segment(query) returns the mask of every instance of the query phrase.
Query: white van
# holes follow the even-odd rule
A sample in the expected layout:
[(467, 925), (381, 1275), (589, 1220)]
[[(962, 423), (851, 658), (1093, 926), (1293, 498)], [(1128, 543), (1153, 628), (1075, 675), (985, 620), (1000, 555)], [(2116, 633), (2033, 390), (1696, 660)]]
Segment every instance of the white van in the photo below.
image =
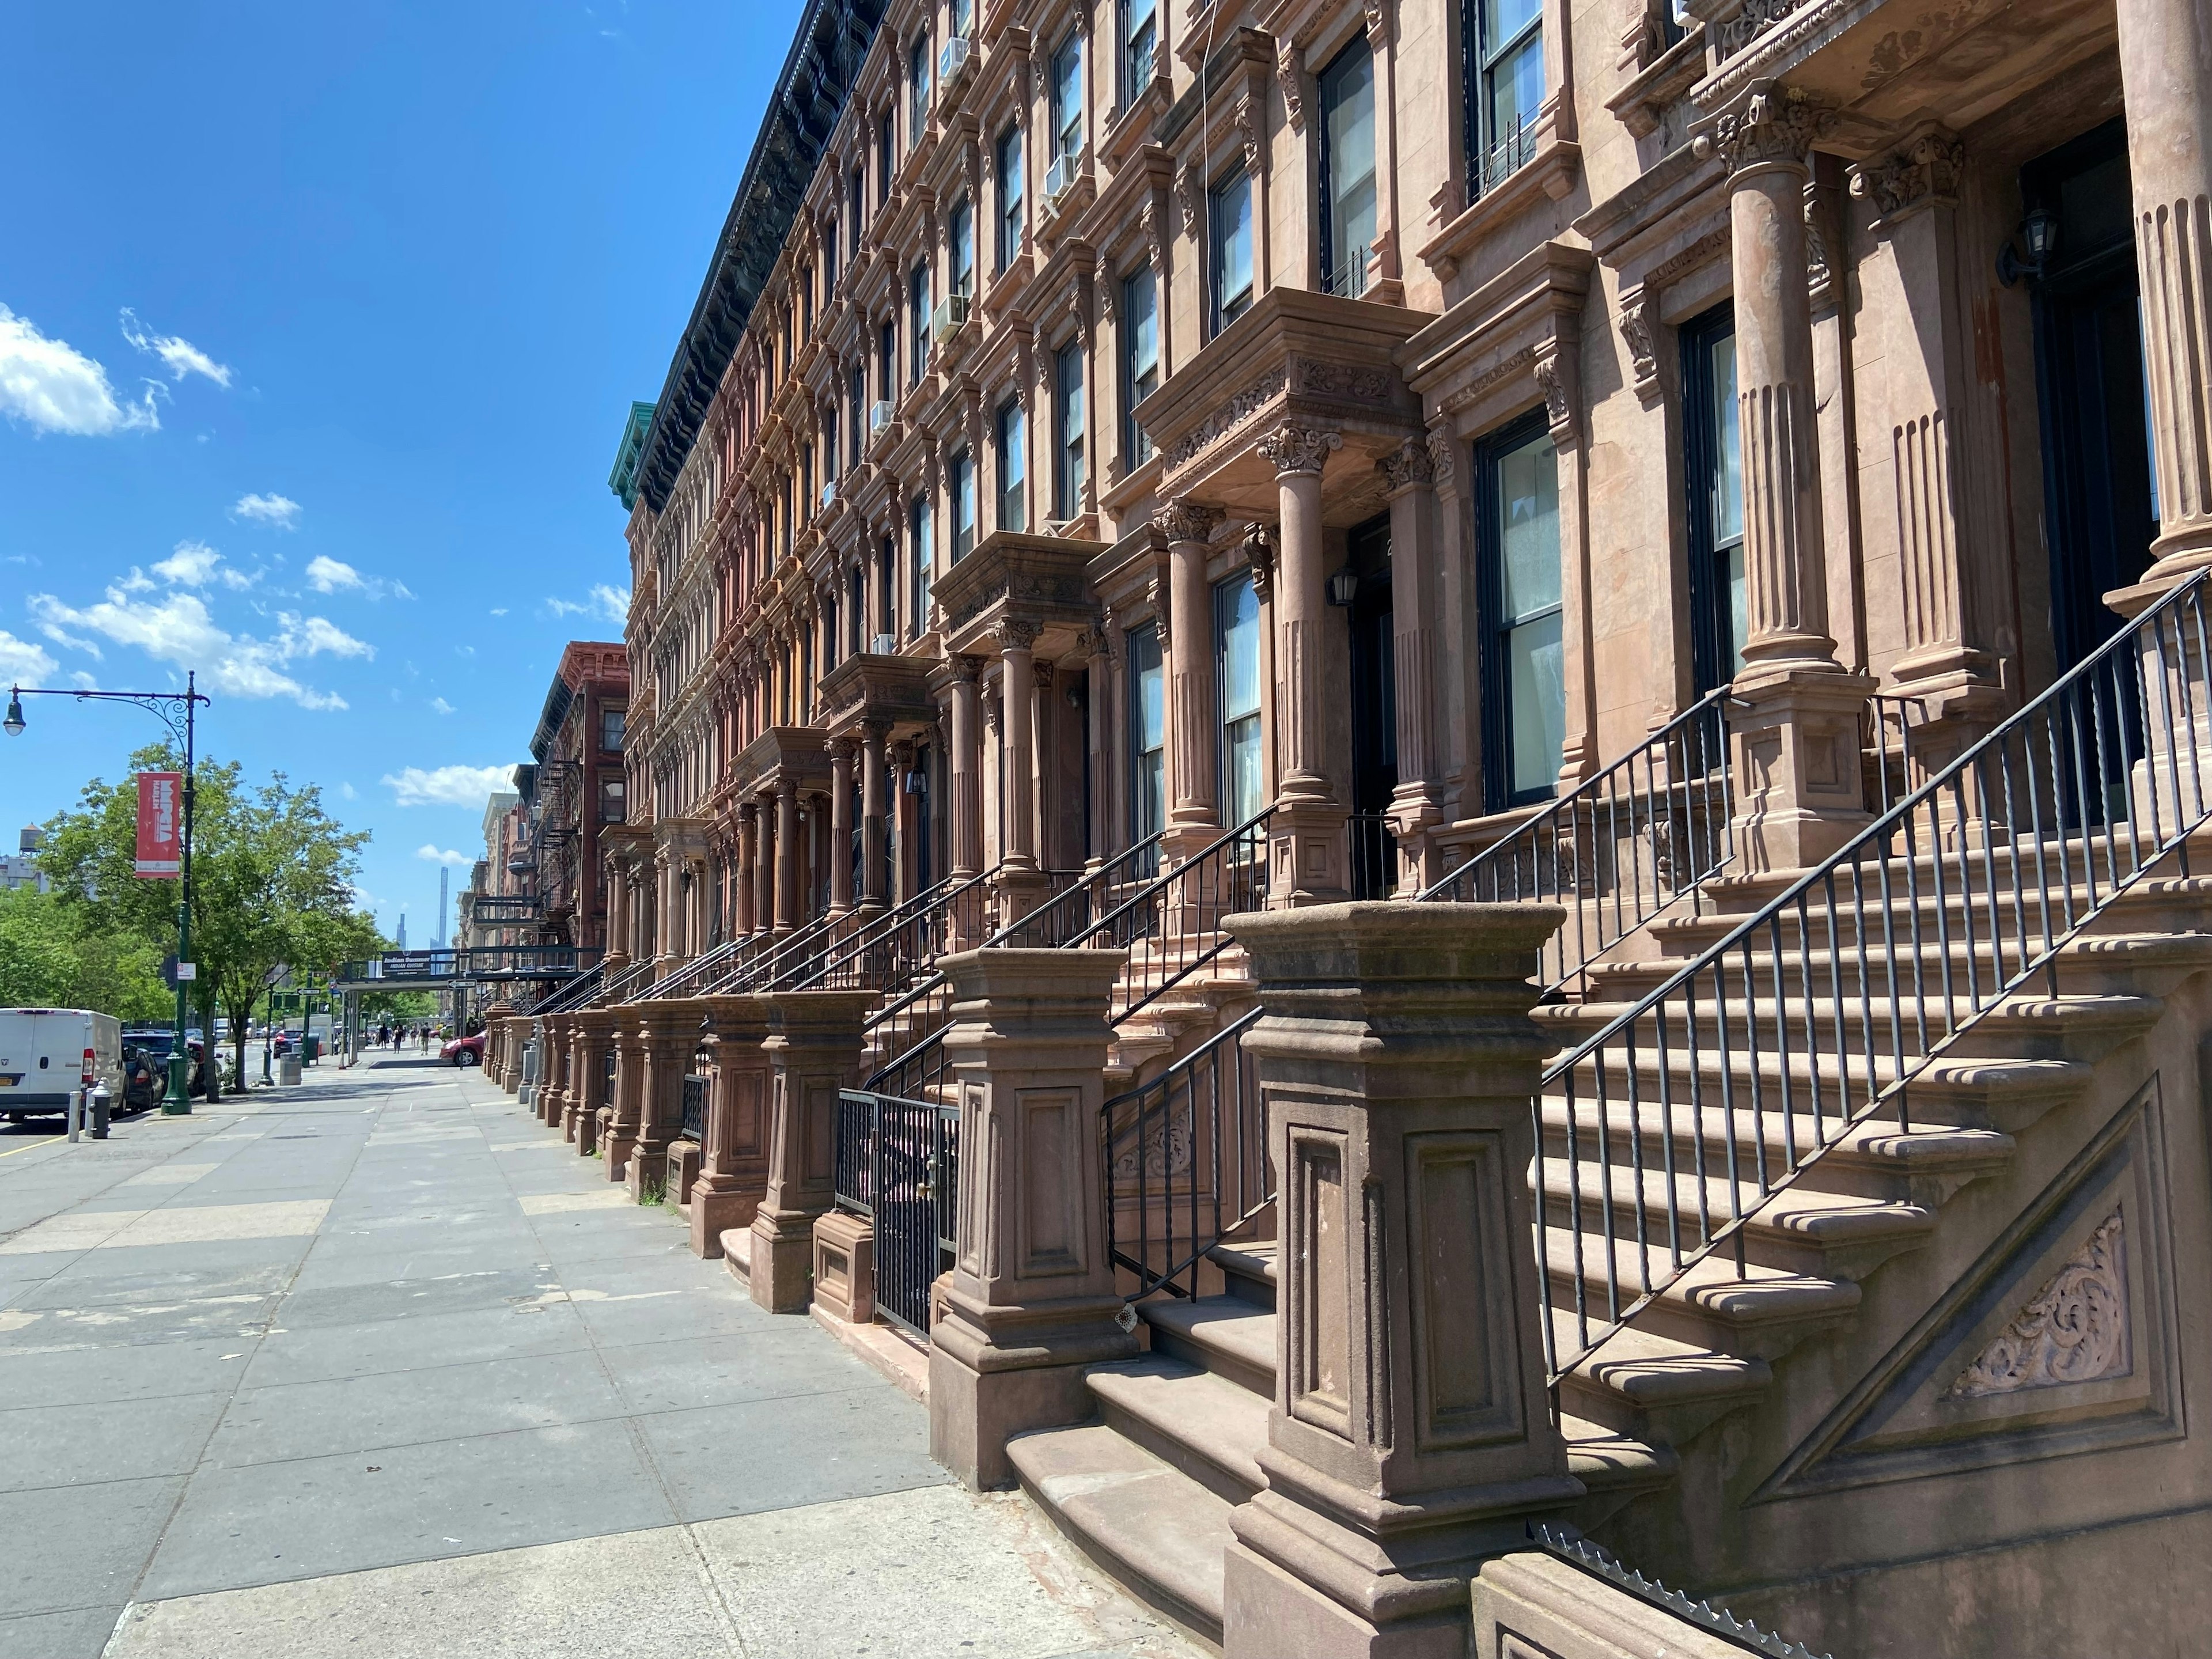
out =
[(122, 1099), (121, 1022), (113, 1016), (85, 1010), (0, 1009), (0, 1115), (15, 1123), (32, 1115), (65, 1114), (70, 1091), (103, 1084), (115, 1100)]

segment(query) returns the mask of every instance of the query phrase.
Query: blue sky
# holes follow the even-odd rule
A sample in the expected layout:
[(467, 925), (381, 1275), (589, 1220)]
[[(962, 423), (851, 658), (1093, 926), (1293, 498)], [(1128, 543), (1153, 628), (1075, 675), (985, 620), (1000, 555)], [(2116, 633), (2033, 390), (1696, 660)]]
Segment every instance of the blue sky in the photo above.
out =
[[(621, 508), (605, 483), (629, 401), (656, 396), (795, 26), (799, 0), (363, 0), (350, 5), (75, 3), (12, 8), (0, 74), (11, 153), (0, 186), (0, 683), (179, 689), (188, 665), (216, 700), (200, 723), (202, 751), (318, 783), (345, 823), (373, 831), (362, 888), (388, 932), (405, 907), (410, 945), (428, 940), (441, 851), (477, 856), (487, 770), (522, 759), (563, 641), (619, 638), (628, 580)], [(131, 708), (41, 700), (26, 704), (31, 729), (0, 749), (0, 832), (46, 817), (161, 728)]]

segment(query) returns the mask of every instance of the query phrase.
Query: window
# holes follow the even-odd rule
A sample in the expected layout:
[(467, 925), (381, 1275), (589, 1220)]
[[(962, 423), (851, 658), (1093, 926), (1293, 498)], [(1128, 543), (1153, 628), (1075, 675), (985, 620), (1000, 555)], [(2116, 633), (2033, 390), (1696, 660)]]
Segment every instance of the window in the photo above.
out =
[(1020, 252), (1024, 211), (1024, 148), (1020, 129), (1012, 126), (999, 138), (996, 153), (1000, 208), (996, 252), (996, 268), (1003, 272)]
[(966, 298), (972, 295), (974, 281), (974, 232), (972, 204), (965, 197), (954, 204), (948, 216), (948, 244), (951, 263), (950, 293)]
[(834, 594), (827, 594), (823, 599), (820, 610), (820, 623), (822, 636), (820, 659), (824, 674), (835, 668), (838, 660), (840, 635), (838, 629), (838, 601)]
[(599, 820), (602, 823), (622, 823), (626, 822), (626, 781), (621, 778), (607, 778), (600, 781)]
[(1011, 399), (999, 409), (995, 421), (998, 477), (998, 527), (1018, 532), (1026, 530), (1025, 424), (1020, 402)]
[(823, 475), (825, 489), (836, 482), (838, 467), (838, 413), (835, 403), (826, 404), (822, 412)]
[(848, 217), (848, 258), (857, 259), (860, 252), (866, 202), (866, 167), (864, 162), (853, 169), (849, 179)]
[(917, 386), (925, 374), (928, 349), (929, 324), (932, 302), (929, 266), (926, 261), (915, 264), (909, 275), (909, 359), (908, 384)]
[(1122, 39), (1121, 102), (1125, 106), (1142, 94), (1152, 78), (1158, 40), (1157, 0), (1123, 0), (1121, 22)]
[(809, 445), (800, 449), (800, 506), (803, 521), (811, 520), (815, 502), (814, 481), (814, 458), (812, 447)]
[(1681, 332), (1693, 662), (1697, 687), (1701, 693), (1732, 679), (1743, 665), (1742, 647), (1747, 635), (1742, 483), (1732, 307), (1725, 304), (1686, 325)]
[(1240, 167), (1213, 189), (1209, 198), (1212, 331), (1217, 333), (1249, 309), (1253, 299), (1251, 180)]
[(600, 745), (603, 750), (609, 752), (619, 752), (623, 747), (626, 710), (620, 708), (602, 708), (601, 713)]
[(1345, 50), (1320, 76), (1322, 246), (1323, 280), (1330, 293), (1354, 298), (1364, 291), (1366, 261), (1376, 228), (1376, 201), (1373, 59), (1370, 48), (1363, 39)]
[(910, 150), (919, 144), (926, 130), (928, 114), (930, 72), (928, 40), (926, 33), (917, 37), (910, 50), (908, 67), (909, 106), (908, 144)]
[(866, 413), (866, 373), (864, 361), (855, 361), (849, 372), (848, 386), (850, 435), (849, 439), (848, 464), (857, 466), (861, 460), (865, 441)]
[(787, 474), (781, 479), (781, 553), (787, 556), (792, 550), (793, 534), (793, 507), (791, 490), (791, 479)]
[(837, 216), (833, 213), (826, 216), (821, 229), (822, 259), (822, 303), (825, 308), (833, 301), (836, 279), (838, 252)]
[(956, 34), (966, 35), (972, 33), (974, 20), (974, 0), (952, 0), (952, 28)]
[(1484, 663), (1487, 710), (1486, 781), (1493, 811), (1552, 794), (1559, 772), (1565, 726), (1556, 454), (1540, 410), (1485, 442), (1476, 454), (1481, 533), (1480, 544), (1486, 618)]
[(976, 529), (976, 502), (974, 459), (965, 447), (954, 453), (949, 464), (950, 491), (954, 514), (954, 532), (951, 561), (957, 563), (975, 545)]
[(1164, 830), (1165, 817), (1164, 764), (1164, 681), (1159, 631), (1156, 623), (1129, 632), (1127, 640), (1130, 692), (1130, 833), (1133, 842), (1141, 842)]
[(1051, 59), (1050, 94), (1052, 159), (1079, 155), (1083, 149), (1083, 86), (1082, 35), (1073, 33)]
[(1540, 0), (1465, 0), (1469, 13), (1465, 33), (1472, 58), (1466, 78), (1469, 103), (1466, 125), (1473, 151), (1468, 164), (1471, 197), (1492, 187), (1529, 159), (1533, 131), (1545, 92)]
[(896, 163), (896, 118), (894, 108), (886, 107), (880, 117), (878, 132), (878, 185), (877, 199), (878, 207), (889, 201)]
[(1134, 407), (1158, 386), (1160, 358), (1156, 277), (1149, 265), (1127, 278), (1124, 283), (1122, 313), (1124, 450), (1132, 468), (1148, 459), (1152, 450), (1148, 436), (1134, 417)]
[(926, 626), (929, 610), (933, 560), (932, 515), (928, 496), (917, 495), (910, 503), (908, 519), (910, 557), (912, 562), (912, 606), (908, 638), (916, 637)]
[[(814, 317), (814, 303), (813, 271), (808, 270), (801, 273), (800, 282), (802, 317), (797, 342), (792, 347), (793, 352), (812, 330)], [(787, 355), (787, 370), (789, 367), (789, 356)]]
[(878, 394), (879, 399), (887, 403), (895, 399), (896, 389), (896, 326), (895, 314), (885, 319), (879, 327), (878, 361)]
[(1266, 805), (1262, 748), (1259, 602), (1249, 572), (1221, 584), (1213, 589), (1214, 632), (1222, 734), (1218, 761), (1224, 826), (1233, 827), (1248, 822)]
[(1082, 494), (1085, 481), (1086, 416), (1085, 400), (1085, 361), (1079, 339), (1055, 353), (1054, 365), (1056, 436), (1054, 488), (1054, 517), (1064, 521), (1075, 519), (1083, 512)]

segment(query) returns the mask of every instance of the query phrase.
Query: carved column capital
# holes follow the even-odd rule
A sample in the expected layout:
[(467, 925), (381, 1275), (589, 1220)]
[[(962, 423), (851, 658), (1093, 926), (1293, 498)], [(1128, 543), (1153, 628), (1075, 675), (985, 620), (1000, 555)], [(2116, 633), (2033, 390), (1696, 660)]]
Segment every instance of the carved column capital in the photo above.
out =
[(1220, 508), (1195, 501), (1188, 495), (1172, 499), (1155, 509), (1153, 525), (1169, 543), (1187, 542), (1207, 543), (1224, 515)]
[(1808, 152), (1834, 123), (1836, 112), (1794, 88), (1759, 82), (1736, 107), (1723, 112), (1694, 141), (1694, 153), (1700, 158), (1718, 155), (1734, 175), (1774, 165), (1805, 167)]
[(1639, 398), (1648, 404), (1659, 392), (1658, 369), (1653, 330), (1652, 296), (1644, 284), (1638, 283), (1622, 290), (1617, 323), (1621, 337), (1630, 354), (1635, 387)]
[(1279, 476), (1303, 474), (1320, 475), (1328, 453), (1342, 448), (1341, 433), (1287, 423), (1257, 441), (1255, 447), (1275, 468)]
[(1385, 479), (1387, 495), (1395, 495), (1408, 489), (1433, 488), (1436, 477), (1436, 461), (1425, 442), (1410, 437), (1376, 462), (1376, 471)]
[(1016, 651), (1025, 652), (1032, 650), (1042, 630), (1040, 624), (1022, 618), (1006, 617), (999, 621), (994, 629), (994, 634), (1002, 653)]
[(1241, 550), (1250, 573), (1255, 597), (1263, 603), (1270, 599), (1275, 571), (1276, 552), (1271, 528), (1264, 523), (1255, 521), (1246, 526)]
[(988, 659), (981, 655), (969, 654), (956, 654), (950, 659), (950, 665), (954, 680), (957, 683), (972, 685), (977, 683), (988, 663)]
[(1966, 161), (1964, 142), (1947, 129), (1936, 125), (1921, 131), (1885, 155), (1870, 160), (1852, 169), (1849, 188), (1854, 197), (1872, 201), (1881, 221), (1893, 221), (1925, 207), (1956, 203)]
[(1292, 38), (1286, 36), (1278, 39), (1276, 45), (1277, 76), (1285, 104), (1287, 121), (1294, 131), (1302, 131), (1304, 112), (1304, 89), (1305, 65), (1304, 51)]

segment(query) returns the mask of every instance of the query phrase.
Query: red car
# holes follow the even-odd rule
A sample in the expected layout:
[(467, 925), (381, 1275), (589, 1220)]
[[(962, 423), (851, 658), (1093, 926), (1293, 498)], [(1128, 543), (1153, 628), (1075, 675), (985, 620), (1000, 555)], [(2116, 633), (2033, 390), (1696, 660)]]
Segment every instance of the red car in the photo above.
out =
[(441, 1058), (457, 1066), (480, 1066), (483, 1062), (487, 1035), (479, 1033), (447, 1042), (441, 1049)]

